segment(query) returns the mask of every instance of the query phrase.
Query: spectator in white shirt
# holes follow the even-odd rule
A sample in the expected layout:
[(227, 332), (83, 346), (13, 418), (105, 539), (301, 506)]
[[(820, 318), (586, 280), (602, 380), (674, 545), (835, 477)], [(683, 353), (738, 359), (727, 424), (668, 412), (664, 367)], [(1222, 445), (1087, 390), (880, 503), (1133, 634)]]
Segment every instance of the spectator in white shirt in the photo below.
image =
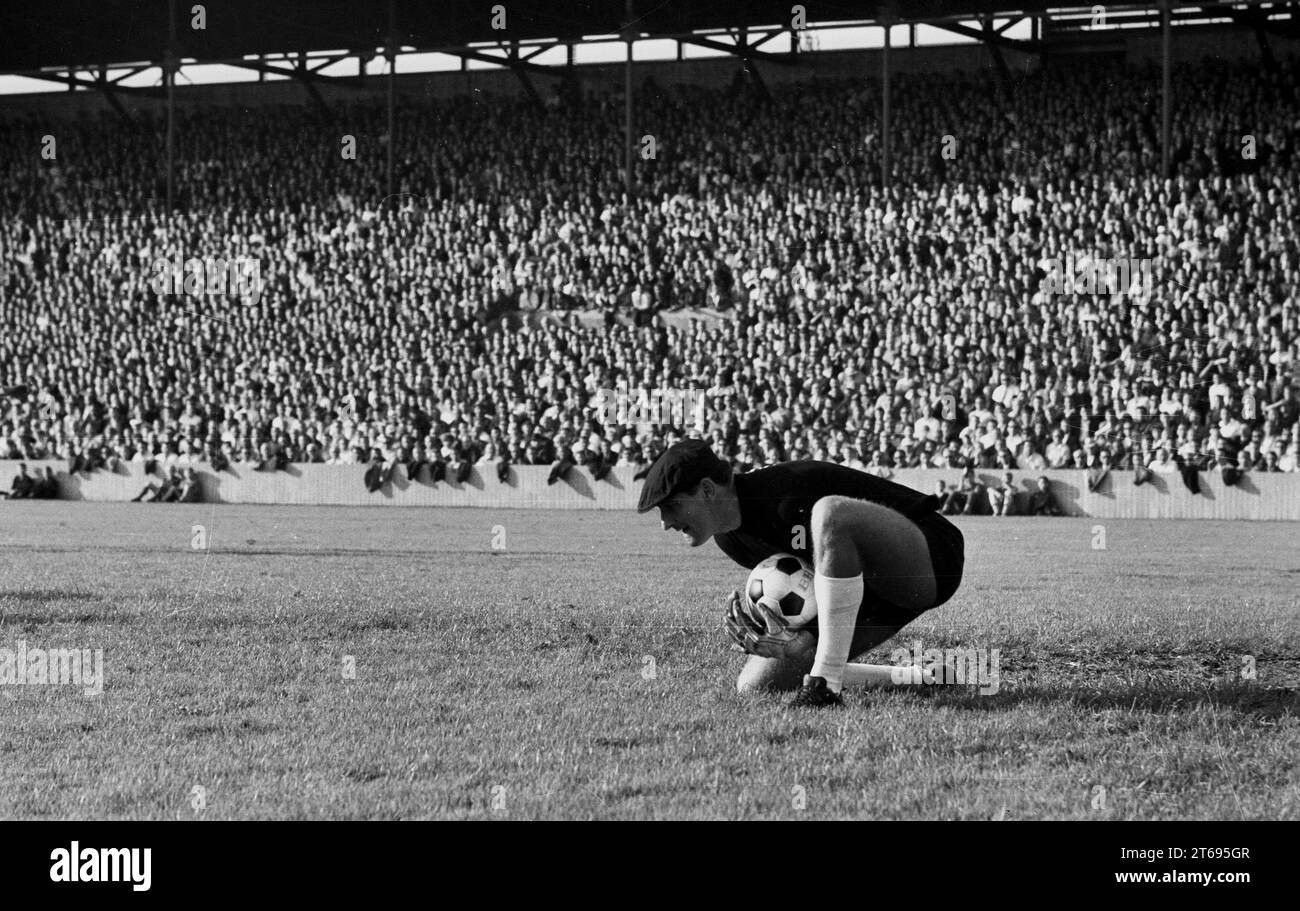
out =
[(1155, 458), (1146, 465), (1152, 472), (1160, 474), (1171, 474), (1177, 472), (1178, 466), (1172, 457), (1170, 451), (1167, 447), (1161, 447), (1158, 451)]
[(1234, 416), (1228, 407), (1221, 407), (1219, 413), (1218, 434), (1221, 439), (1230, 440), (1236, 445), (1247, 431), (1246, 425)]
[(1209, 406), (1212, 411), (1217, 411), (1229, 402), (1234, 390), (1224, 381), (1224, 374), (1217, 370), (1214, 374), (1214, 381), (1208, 390)]

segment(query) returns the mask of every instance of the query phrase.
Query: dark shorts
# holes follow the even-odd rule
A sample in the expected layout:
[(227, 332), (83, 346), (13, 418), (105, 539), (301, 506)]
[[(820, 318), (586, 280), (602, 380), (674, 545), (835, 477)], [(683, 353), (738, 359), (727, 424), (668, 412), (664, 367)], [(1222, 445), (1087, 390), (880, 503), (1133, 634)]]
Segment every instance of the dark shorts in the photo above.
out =
[(936, 581), (936, 599), (931, 608), (939, 606), (949, 600), (960, 586), (964, 567), (964, 536), (954, 524), (937, 512), (912, 518), (924, 533), (928, 543)]
[[(893, 637), (904, 627), (927, 611), (943, 604), (951, 598), (960, 585), (964, 566), (964, 537), (955, 525), (935, 511), (910, 517), (921, 529), (927, 540), (936, 580), (936, 600), (931, 606), (915, 612), (901, 608), (874, 595), (870, 590), (866, 591), (859, 612), (849, 658), (856, 657)], [(806, 627), (815, 632), (815, 622)]]

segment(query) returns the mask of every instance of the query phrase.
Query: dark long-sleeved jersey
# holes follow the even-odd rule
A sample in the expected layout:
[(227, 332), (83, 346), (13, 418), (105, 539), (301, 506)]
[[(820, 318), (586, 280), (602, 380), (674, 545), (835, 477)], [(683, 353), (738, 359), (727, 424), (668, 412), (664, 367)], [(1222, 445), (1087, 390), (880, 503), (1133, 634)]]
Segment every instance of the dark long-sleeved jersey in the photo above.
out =
[(715, 536), (714, 540), (727, 555), (745, 567), (752, 568), (767, 557), (777, 553), (791, 553), (812, 562), (810, 517), (813, 506), (821, 498), (834, 495), (869, 501), (891, 508), (911, 518), (936, 511), (939, 499), (893, 482), (834, 463), (818, 461), (796, 461), (778, 464), (735, 476), (735, 486), (742, 519), (739, 529)]

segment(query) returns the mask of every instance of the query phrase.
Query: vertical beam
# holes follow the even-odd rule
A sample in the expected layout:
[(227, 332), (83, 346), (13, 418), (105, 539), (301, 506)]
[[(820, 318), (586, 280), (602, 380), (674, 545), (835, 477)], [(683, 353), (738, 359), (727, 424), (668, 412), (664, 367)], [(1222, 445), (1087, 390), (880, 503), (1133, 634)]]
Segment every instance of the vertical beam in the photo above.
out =
[(330, 109), (323, 99), (313, 80), (313, 75), (308, 68), (305, 52), (299, 51), (297, 64), (294, 69), (295, 78), (300, 82), (316, 109), (322, 113), (328, 113)]
[(772, 97), (770, 92), (758, 69), (754, 57), (751, 51), (755, 50), (748, 38), (748, 27), (743, 25), (735, 39), (737, 48), (736, 53), (740, 61), (742, 73), (746, 81), (746, 88), (754, 87), (765, 100), (770, 102)]
[(891, 19), (884, 19), (885, 36), (881, 56), (882, 103), (881, 108), (881, 175), (882, 189), (887, 190), (889, 186), (891, 165), (890, 116), (891, 103), (890, 78)]
[(980, 20), (985, 45), (992, 57), (999, 76), (999, 83), (1003, 91), (1003, 96), (1009, 99), (1012, 93), (1011, 76), (997, 40), (998, 36), (992, 25), (992, 17), (985, 16)]
[(746, 56), (742, 58), (742, 65), (746, 73), (751, 79), (753, 84), (764, 99), (769, 102), (772, 100), (772, 96), (755, 62), (750, 57)]
[(1267, 13), (1252, 16), (1255, 37), (1260, 50), (1261, 57), (1265, 70), (1270, 73), (1276, 73), (1278, 68), (1268, 37), (1265, 31), (1265, 24), (1267, 20)]
[(519, 43), (517, 39), (513, 39), (507, 51), (507, 58), (510, 62), (509, 65), (521, 83), (527, 95), (539, 109), (545, 109), (545, 101), (532, 82), (520, 59)]
[(388, 39), (385, 52), (389, 63), (389, 70), (387, 84), (387, 133), (388, 137), (386, 163), (386, 195), (392, 196), (394, 192), (394, 149), (396, 144), (395, 127), (395, 69), (397, 32), (396, 27), (395, 0), (388, 0)]
[(169, 221), (174, 209), (175, 141), (174, 137), (175, 129), (174, 93), (176, 72), (179, 65), (179, 57), (177, 53), (176, 34), (175, 0), (168, 0), (169, 26), (169, 37), (167, 49), (164, 56), (164, 70), (166, 78), (166, 114), (167, 120), (166, 143), (166, 208)]
[(632, 69), (634, 32), (633, 28), (634, 10), (634, 0), (626, 0), (625, 10), (626, 16), (625, 36), (627, 41), (625, 71), (625, 190), (627, 204), (631, 204), (635, 190), (633, 174), (633, 140), (632, 135), (633, 107), (632, 94), (633, 88)]
[(106, 101), (114, 110), (118, 114), (119, 118), (127, 123), (133, 123), (132, 118), (121, 103), (113, 89), (113, 85), (107, 80), (107, 68), (106, 64), (101, 63), (97, 80), (98, 89)]
[(582, 96), (579, 79), (574, 68), (574, 44), (570, 41), (566, 46), (566, 62), (565, 71), (561, 86), (561, 99), (565, 107), (569, 107), (578, 103)]
[(1171, 137), (1171, 111), (1172, 101), (1171, 70), (1171, 23), (1170, 0), (1162, 0), (1160, 9), (1162, 38), (1161, 46), (1162, 62), (1162, 113), (1161, 130), (1162, 164), (1163, 177), (1169, 177), (1172, 162)]

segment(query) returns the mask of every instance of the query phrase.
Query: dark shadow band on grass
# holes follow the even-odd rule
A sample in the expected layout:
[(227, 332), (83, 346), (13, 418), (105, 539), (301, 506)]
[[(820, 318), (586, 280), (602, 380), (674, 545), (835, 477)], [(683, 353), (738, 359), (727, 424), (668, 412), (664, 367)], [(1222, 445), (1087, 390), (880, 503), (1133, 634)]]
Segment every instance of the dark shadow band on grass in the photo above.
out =
[(62, 614), (57, 612), (45, 613), (0, 611), (0, 630), (9, 627), (24, 627), (59, 624), (82, 624), (87, 625), (103, 623), (119, 624), (134, 621), (134, 615), (117, 612)]
[(29, 589), (31, 590), (0, 591), (0, 602), (11, 600), (23, 602), (72, 601), (89, 601), (98, 602), (103, 600), (103, 595), (92, 592), (52, 589)]
[(1083, 690), (1066, 686), (1003, 687), (997, 694), (980, 695), (975, 685), (938, 684), (903, 688), (899, 691), (926, 698), (936, 706), (959, 710), (997, 712), (1017, 710), (1025, 707), (1071, 705), (1091, 711), (1119, 710), (1160, 714), (1178, 714), (1202, 707), (1221, 708), (1271, 721), (1300, 716), (1300, 691), (1294, 688), (1236, 684), (1199, 689), (1184, 687), (1128, 687), (1105, 692)]

